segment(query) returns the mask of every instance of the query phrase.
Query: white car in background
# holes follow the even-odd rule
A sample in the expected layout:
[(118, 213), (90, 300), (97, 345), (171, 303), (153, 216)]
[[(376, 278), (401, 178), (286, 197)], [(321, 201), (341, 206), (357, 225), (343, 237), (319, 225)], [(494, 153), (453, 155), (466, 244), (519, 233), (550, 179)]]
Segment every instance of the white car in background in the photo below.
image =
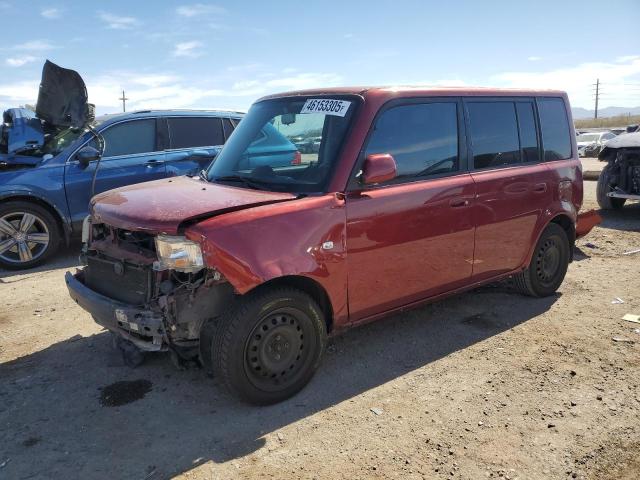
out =
[(605, 143), (609, 140), (616, 137), (615, 134), (609, 131), (603, 131), (599, 132), (586, 132), (579, 135), (576, 138), (578, 150), (578, 155), (581, 157), (597, 157), (601, 151)]

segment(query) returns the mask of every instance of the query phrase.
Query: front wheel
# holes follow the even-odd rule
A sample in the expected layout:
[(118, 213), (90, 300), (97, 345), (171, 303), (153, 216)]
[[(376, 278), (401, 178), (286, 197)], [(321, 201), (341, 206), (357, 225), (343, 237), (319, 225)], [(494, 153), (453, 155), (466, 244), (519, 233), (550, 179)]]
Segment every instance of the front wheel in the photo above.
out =
[(20, 201), (10, 201), (0, 206), (0, 267), (15, 270), (31, 268), (42, 263), (57, 250), (60, 240), (59, 228), (56, 220), (50, 212), (39, 205), (30, 202)]
[(326, 326), (323, 312), (309, 295), (294, 288), (272, 288), (248, 294), (240, 299), (216, 327), (212, 343), (212, 363), (215, 376), (222, 379), (231, 392), (247, 402), (260, 405), (277, 403), (294, 395), (307, 384), (319, 366), (326, 342)]
[(513, 277), (517, 289), (522, 293), (529, 296), (542, 297), (549, 296), (556, 292), (564, 279), (568, 266), (570, 255), (570, 243), (564, 230), (558, 224), (552, 223), (546, 227), (537, 243), (529, 266), (524, 270)]

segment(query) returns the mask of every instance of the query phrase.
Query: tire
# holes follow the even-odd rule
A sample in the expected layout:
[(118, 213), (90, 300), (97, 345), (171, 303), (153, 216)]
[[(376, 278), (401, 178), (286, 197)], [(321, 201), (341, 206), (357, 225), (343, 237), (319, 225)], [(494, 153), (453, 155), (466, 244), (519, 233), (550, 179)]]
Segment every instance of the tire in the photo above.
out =
[[(18, 270), (31, 268), (43, 263), (58, 250), (61, 238), (61, 234), (58, 222), (52, 213), (40, 205), (26, 201), (10, 201), (0, 205), (0, 267), (11, 270)], [(33, 242), (28, 242), (31, 238)]]
[(611, 164), (607, 164), (603, 169), (598, 179), (596, 193), (598, 205), (605, 210), (612, 210), (610, 209), (618, 210), (622, 209), (625, 203), (626, 199), (622, 198), (616, 198), (608, 197), (607, 193), (611, 191), (611, 187), (610, 183), (612, 175), (612, 168)]
[(260, 290), (240, 298), (227, 314), (220, 320), (213, 336), (211, 352), (214, 376), (220, 379), (232, 393), (244, 401), (258, 405), (267, 405), (282, 401), (296, 394), (309, 382), (320, 364), (326, 343), (326, 326), (323, 313), (315, 301), (307, 294), (296, 289), (279, 287)]
[(554, 223), (550, 223), (544, 230), (537, 243), (529, 266), (524, 270), (513, 277), (516, 288), (523, 294), (536, 297), (546, 297), (555, 293), (564, 279), (568, 267), (570, 255), (570, 243), (565, 232), (562, 227)]

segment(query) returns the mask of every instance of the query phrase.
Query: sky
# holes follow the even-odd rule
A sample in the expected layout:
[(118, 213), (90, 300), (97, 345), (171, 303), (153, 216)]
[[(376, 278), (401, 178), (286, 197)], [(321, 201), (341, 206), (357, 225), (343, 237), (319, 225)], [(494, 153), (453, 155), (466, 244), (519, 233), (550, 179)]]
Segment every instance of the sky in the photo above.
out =
[(567, 90), (573, 107), (593, 108), (593, 85), (599, 77), (602, 87), (600, 106), (640, 107), (640, 1), (489, 1), (369, 0), (365, 2), (324, 0), (218, 1), (152, 1), (0, 0), (2, 43), (0, 47), (0, 109), (35, 102), (44, 59), (78, 71), (86, 81), (90, 102), (96, 104), (98, 114), (119, 112), (121, 90), (126, 89), (127, 110), (154, 108), (220, 108), (246, 111), (252, 102), (265, 94), (303, 88), (349, 85), (432, 85), (549, 88)]

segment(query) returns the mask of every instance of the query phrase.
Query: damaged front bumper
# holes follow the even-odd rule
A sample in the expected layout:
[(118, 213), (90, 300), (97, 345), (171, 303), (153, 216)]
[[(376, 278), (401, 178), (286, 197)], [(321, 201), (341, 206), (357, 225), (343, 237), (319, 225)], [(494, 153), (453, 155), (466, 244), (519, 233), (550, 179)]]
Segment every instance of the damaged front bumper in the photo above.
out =
[(79, 271), (75, 275), (68, 271), (65, 275), (65, 281), (71, 297), (78, 305), (91, 314), (96, 323), (130, 341), (140, 349), (146, 351), (159, 351), (167, 349), (167, 344), (164, 340), (166, 336), (162, 314), (154, 311), (137, 307), (111, 299), (92, 290), (85, 285), (82, 280), (83, 272)]

